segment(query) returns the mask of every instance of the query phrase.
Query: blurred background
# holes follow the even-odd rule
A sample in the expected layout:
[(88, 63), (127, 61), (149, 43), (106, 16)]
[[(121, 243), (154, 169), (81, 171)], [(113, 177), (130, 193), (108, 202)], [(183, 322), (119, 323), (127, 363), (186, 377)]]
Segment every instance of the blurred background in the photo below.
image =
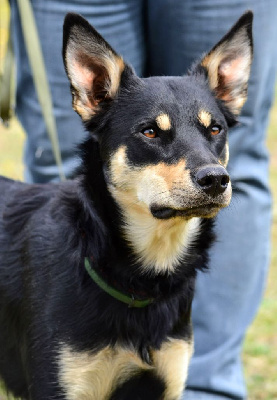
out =
[[(272, 242), (272, 255), (271, 264), (266, 291), (258, 314), (248, 332), (244, 346), (243, 352), (243, 356), (245, 368), (245, 373), (249, 394), (249, 400), (277, 400), (277, 368), (276, 364), (277, 356), (277, 267), (277, 205), (276, 201), (277, 197), (277, 87), (276, 90), (275, 103), (272, 110), (267, 143), (271, 158), (270, 176), (273, 198), (275, 199), (273, 209)], [(22, 161), (22, 155), (24, 143), (24, 133), (15, 116), (7, 128), (0, 123), (0, 174), (22, 181), (24, 169)], [(0, 0), (0, 74), (3, 70), (3, 59), (6, 47), (8, 22), (8, 10), (6, 0)], [(6, 397), (4, 389), (1, 390), (1, 383), (0, 385), (0, 400), (12, 400), (12, 397)]]

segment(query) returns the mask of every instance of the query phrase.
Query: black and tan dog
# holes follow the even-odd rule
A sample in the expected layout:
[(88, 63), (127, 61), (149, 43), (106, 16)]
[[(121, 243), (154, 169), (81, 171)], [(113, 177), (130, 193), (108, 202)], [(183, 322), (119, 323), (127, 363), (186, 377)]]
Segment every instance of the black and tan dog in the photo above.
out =
[(70, 400), (178, 400), (184, 388), (193, 345), (190, 318), (190, 310), (197, 270), (205, 268), (207, 263), (207, 251), (213, 239), (212, 220), (219, 210), (230, 203), (231, 185), (225, 167), (228, 161), (227, 128), (233, 126), (245, 100), (252, 56), (252, 12), (247, 12), (221, 41), (184, 77), (155, 77), (140, 79), (134, 73), (94, 29), (80, 15), (68, 14), (64, 27), (64, 61), (71, 85), (74, 109), (79, 113), (91, 135), (81, 147), (82, 166), (76, 179), (60, 184), (30, 185), (1, 178), (0, 268), (0, 373), (9, 391), (24, 399), (41, 400), (65, 399)]

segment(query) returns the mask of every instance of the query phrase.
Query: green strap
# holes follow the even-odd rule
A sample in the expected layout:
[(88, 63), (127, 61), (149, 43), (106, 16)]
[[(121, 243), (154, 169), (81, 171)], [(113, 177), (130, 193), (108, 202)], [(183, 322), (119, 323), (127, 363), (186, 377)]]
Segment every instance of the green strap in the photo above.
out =
[(56, 124), (53, 112), (52, 102), (50, 89), (48, 83), (47, 76), (40, 44), (35, 20), (30, 0), (17, 0), (20, 15), (24, 39), (29, 60), (33, 75), (34, 82), (41, 107), (46, 126), (52, 146), (55, 160), (59, 170), (60, 179), (65, 181), (65, 176), (62, 167), (62, 163), (57, 134)]
[(88, 273), (94, 282), (103, 290), (111, 296), (124, 303), (128, 304), (129, 307), (133, 307), (140, 308), (145, 307), (153, 303), (155, 301), (152, 298), (144, 300), (137, 300), (132, 297), (125, 294), (108, 285), (96, 272), (91, 266), (89, 261), (88, 258), (85, 258), (85, 267)]
[(0, 117), (3, 123), (7, 126), (10, 119), (12, 115), (12, 81), (14, 61), (12, 43), (10, 31), (9, 27), (9, 33), (6, 52), (4, 62), (3, 74), (0, 80)]

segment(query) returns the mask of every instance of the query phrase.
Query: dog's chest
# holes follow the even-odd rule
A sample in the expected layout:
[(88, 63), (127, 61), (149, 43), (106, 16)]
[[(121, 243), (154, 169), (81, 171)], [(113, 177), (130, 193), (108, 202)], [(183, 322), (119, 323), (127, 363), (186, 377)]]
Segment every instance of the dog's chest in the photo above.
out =
[[(60, 367), (59, 380), (68, 400), (109, 400), (114, 392), (134, 377), (147, 371), (152, 372), (155, 377), (159, 378), (163, 384), (165, 388), (163, 396), (163, 400), (175, 400), (179, 399), (182, 393), (186, 379), (188, 366), (192, 353), (193, 343), (178, 339), (170, 339), (163, 344), (160, 350), (155, 350), (151, 351), (153, 363), (151, 366), (141, 360), (141, 358), (132, 350), (118, 346), (113, 347), (107, 347), (95, 354), (91, 354), (87, 352), (79, 352), (73, 351), (69, 346), (63, 346), (60, 356), (59, 367)], [(135, 392), (133, 396), (135, 399)]]

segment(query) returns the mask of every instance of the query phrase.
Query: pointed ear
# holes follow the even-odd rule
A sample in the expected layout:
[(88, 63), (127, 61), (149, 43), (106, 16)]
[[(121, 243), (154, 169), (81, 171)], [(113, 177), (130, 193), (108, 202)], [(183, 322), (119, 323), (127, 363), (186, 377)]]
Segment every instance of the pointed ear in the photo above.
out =
[(248, 82), (253, 55), (252, 25), (253, 17), (253, 13), (249, 11), (242, 16), (232, 28), (212, 50), (207, 54), (203, 58), (200, 65), (206, 69), (210, 86), (218, 99), (223, 100), (225, 104), (234, 115), (238, 115), (247, 98), (247, 92)]
[(64, 23), (63, 54), (64, 64), (71, 86), (73, 101), (73, 108), (85, 121), (90, 119), (100, 108), (102, 103), (112, 100), (116, 95), (118, 91), (123, 70), (125, 66), (122, 59), (90, 24), (83, 18), (79, 15), (71, 13), (66, 15)]

